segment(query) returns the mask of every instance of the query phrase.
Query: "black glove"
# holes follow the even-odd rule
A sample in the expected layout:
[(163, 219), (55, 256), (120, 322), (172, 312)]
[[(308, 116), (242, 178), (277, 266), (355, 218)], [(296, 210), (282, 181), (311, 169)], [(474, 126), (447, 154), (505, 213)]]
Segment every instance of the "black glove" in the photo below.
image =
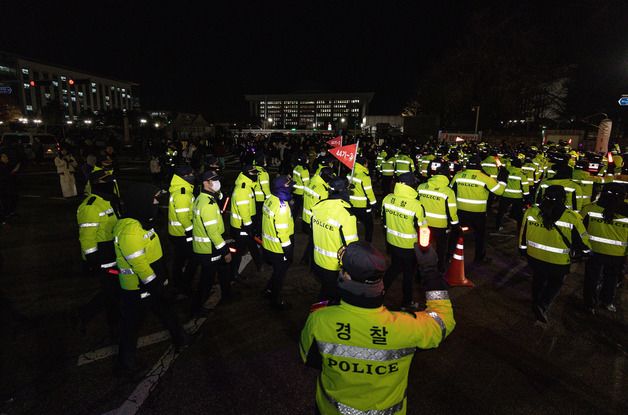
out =
[(525, 257), (527, 253), (527, 249), (522, 249), (520, 248), (518, 249), (520, 256)]
[(153, 280), (147, 283), (142, 283), (140, 287), (143, 291), (147, 291), (151, 296), (155, 296), (157, 297), (161, 295), (161, 291), (163, 287), (162, 283), (161, 283), (159, 278), (154, 278)]
[(254, 236), (255, 229), (254, 228), (254, 224), (252, 223), (248, 225), (242, 225), (241, 230), (242, 232), (246, 232), (249, 236)]
[(447, 290), (448, 287), (445, 281), (438, 272), (438, 257), (434, 248), (430, 245), (426, 251), (422, 250), (416, 242), (414, 246), (415, 253), (417, 260), (420, 274), (424, 285), (425, 291), (438, 291)]
[(509, 173), (506, 167), (503, 166), (499, 168), (499, 170), (497, 178), (498, 182), (505, 182), (505, 184), (508, 180)]
[(98, 254), (97, 252), (93, 252), (85, 255), (86, 262), (87, 262), (90, 268), (99, 268), (100, 266), (98, 259)]
[(283, 252), (288, 262), (292, 263), (294, 255), (294, 245), (292, 244), (288, 245), (290, 246), (283, 247)]

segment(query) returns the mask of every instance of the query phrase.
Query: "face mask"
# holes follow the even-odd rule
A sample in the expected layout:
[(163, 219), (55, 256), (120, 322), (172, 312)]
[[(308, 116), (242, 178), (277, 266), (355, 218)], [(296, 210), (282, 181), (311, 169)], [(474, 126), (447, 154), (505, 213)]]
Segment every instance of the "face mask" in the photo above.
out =
[(214, 193), (218, 193), (220, 191), (221, 187), (221, 182), (219, 181), (211, 181), (210, 184), (210, 191)]

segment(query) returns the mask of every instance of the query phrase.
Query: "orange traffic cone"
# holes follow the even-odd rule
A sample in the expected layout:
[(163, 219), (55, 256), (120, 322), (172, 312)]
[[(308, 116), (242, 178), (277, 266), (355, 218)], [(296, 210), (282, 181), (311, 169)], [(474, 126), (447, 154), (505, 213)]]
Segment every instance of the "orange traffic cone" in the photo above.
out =
[(465, 277), (464, 264), (464, 254), (463, 237), (459, 236), (452, 260), (445, 276), (446, 282), (451, 286), (455, 286), (474, 287), (473, 283)]

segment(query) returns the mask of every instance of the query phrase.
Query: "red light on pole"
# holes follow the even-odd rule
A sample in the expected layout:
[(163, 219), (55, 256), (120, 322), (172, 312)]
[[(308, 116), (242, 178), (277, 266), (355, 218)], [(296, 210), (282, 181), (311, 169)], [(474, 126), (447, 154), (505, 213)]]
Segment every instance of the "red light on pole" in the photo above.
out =
[(36, 82), (33, 80), (32, 79), (29, 83), (31, 87), (35, 87), (36, 86)]
[(73, 79), (69, 79), (68, 82), (69, 85), (71, 86), (75, 84), (75, 81)]

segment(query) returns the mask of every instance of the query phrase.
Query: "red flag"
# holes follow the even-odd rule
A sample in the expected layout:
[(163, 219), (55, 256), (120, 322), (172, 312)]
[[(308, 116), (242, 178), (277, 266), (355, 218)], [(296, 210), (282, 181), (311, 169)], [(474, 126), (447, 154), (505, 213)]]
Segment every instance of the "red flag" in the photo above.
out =
[(328, 144), (333, 147), (338, 147), (342, 145), (342, 136), (338, 136), (336, 137), (331, 139), (327, 141), (327, 145)]
[(327, 150), (338, 159), (345, 165), (349, 168), (352, 169), (354, 165), (355, 161), (357, 148), (357, 144), (353, 144), (345, 146), (332, 148), (332, 149)]

